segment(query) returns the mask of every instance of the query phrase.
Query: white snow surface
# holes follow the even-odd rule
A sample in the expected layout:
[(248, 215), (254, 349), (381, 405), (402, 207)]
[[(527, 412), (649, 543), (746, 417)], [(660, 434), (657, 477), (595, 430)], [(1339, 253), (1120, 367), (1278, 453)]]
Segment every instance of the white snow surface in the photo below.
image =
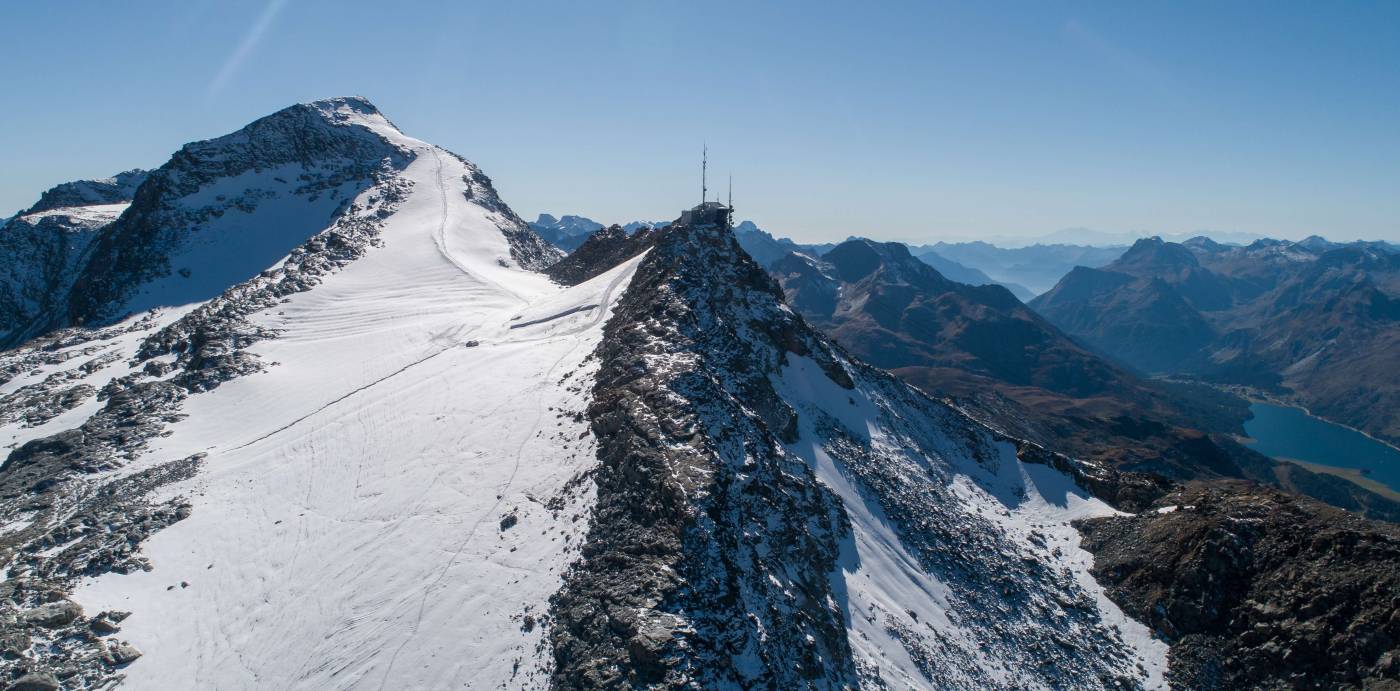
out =
[(445, 152), (406, 137), (384, 121), (381, 133), (418, 154), (405, 171), (413, 190), (381, 231), (382, 246), (254, 319), (283, 333), (252, 348), (271, 367), (187, 399), (181, 420), (127, 471), (203, 452), (209, 455), (196, 478), (162, 491), (192, 498), (193, 514), (142, 543), (154, 571), (89, 579), (73, 594), (88, 611), (131, 610), (120, 634), (145, 654), (124, 672), (131, 688), (362, 689), (539, 687), (550, 651), (526, 616), (543, 614), (585, 527), (592, 482), (567, 483), (597, 461), (582, 413), (595, 365), (584, 362), (600, 340), (602, 325), (640, 258), (574, 288), (560, 288), (541, 275), (512, 267), (507, 242), (487, 212), (462, 195), (463, 163)]
[(61, 216), (66, 217), (75, 225), (81, 225), (85, 227), (100, 227), (113, 221), (131, 205), (128, 201), (119, 203), (66, 207), (48, 209), (17, 216), (15, 219), (36, 225), (43, 218), (54, 216)]

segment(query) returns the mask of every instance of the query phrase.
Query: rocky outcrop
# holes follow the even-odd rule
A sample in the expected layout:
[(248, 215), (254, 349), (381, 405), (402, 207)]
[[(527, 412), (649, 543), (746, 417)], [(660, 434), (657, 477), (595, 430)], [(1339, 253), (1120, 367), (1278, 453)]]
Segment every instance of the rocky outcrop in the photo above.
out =
[[(42, 243), (25, 239), (35, 232), (0, 234), (0, 256), (24, 254), (13, 262), (24, 283), (0, 292), (0, 346), (13, 346), (61, 327), (101, 325), (155, 307), (195, 303), (213, 298), (231, 286), (253, 278), (347, 215), (388, 215), (402, 192), (397, 177), (423, 150), (401, 134), (372, 104), (362, 98), (336, 98), (288, 107), (223, 137), (187, 144), (158, 169), (146, 175), (125, 211), (96, 207), (109, 215), (88, 233), (60, 235), (45, 229)], [(458, 156), (465, 169), (460, 189), (466, 199), (485, 210), (508, 242), (511, 260), (525, 268), (539, 271), (563, 257), (561, 252), (542, 240), (500, 199), (486, 174)], [(22, 226), (28, 217), (19, 217), (9, 225)], [(435, 149), (436, 156), (456, 155)], [(40, 212), (58, 218), (56, 211)]]
[(562, 285), (576, 285), (596, 276), (646, 250), (655, 242), (657, 231), (642, 229), (630, 235), (618, 224), (591, 234), (574, 252), (547, 268), (544, 272)]
[(125, 207), (121, 202), (99, 206), (74, 206), (32, 210), (0, 224), (0, 265), (6, 266), (6, 272), (0, 276), (0, 344), (12, 341), (24, 327), (47, 312), (62, 308), (69, 288), (82, 268), (86, 252), (102, 230), (113, 222)]
[[(13, 496), (15, 481), (9, 463), (1, 472), (8, 498), (0, 507), (7, 525), (22, 524), (0, 537), (0, 559), (9, 567), (6, 579), (0, 583), (0, 680), (15, 688), (105, 688), (121, 679), (120, 669), (140, 656), (140, 650), (116, 637), (128, 612), (86, 612), (66, 596), (81, 578), (151, 569), (151, 565), (138, 551), (142, 542), (155, 532), (190, 515), (190, 505), (181, 497), (157, 501), (152, 495), (160, 487), (192, 477), (202, 460), (198, 456), (166, 463), (120, 478), (92, 486), (71, 482), (44, 482), (20, 489), (19, 497)], [(71, 437), (62, 442), (29, 449), (28, 460), (38, 455), (77, 457), (86, 450), (99, 454), (113, 451), (106, 443), (87, 448), (83, 439)]]
[[(189, 391), (206, 391), (228, 379), (261, 369), (258, 361), (245, 350), (256, 341), (275, 336), (275, 332), (252, 324), (246, 318), (256, 311), (271, 307), (287, 295), (311, 289), (327, 275), (360, 257), (375, 244), (384, 218), (392, 214), (407, 193), (407, 182), (396, 178), (389, 178), (380, 183), (372, 204), (363, 208), (353, 202), (332, 226), (294, 250), (282, 264), (228, 290), (143, 341), (137, 355), (138, 361), (151, 361), (162, 356), (173, 355), (178, 373), (170, 381)], [(153, 364), (153, 369), (145, 374), (164, 376), (167, 365)]]
[(1366, 520), (1314, 501), (1251, 485), (1218, 484), (1182, 488), (1158, 500), (1153, 508), (1138, 515), (1090, 520), (1081, 524), (1085, 547), (1095, 554), (1094, 575), (1109, 586), (1109, 597), (1172, 642), (1170, 677), (1175, 687), (1197, 689), (1400, 688), (1400, 537), (1400, 527)]
[(84, 180), (62, 183), (42, 193), (40, 200), (20, 215), (34, 214), (43, 211), (71, 207), (80, 207), (115, 204), (132, 200), (136, 191), (149, 175), (149, 171), (133, 169), (119, 173), (112, 177), (92, 180)]
[(758, 265), (744, 259), (727, 227), (711, 226), (666, 231), (640, 266), (606, 329), (589, 417), (598, 442), (597, 503), (581, 558), (551, 606), (556, 688), (576, 689), (624, 686), (789, 688), (854, 685), (856, 676), (842, 620), (826, 576), (835, 565), (838, 539), (848, 530), (834, 496), (781, 444), (794, 438), (796, 416), (768, 382), (789, 348), (812, 353), (821, 346), (805, 335), (792, 315), (779, 309), (775, 286)]

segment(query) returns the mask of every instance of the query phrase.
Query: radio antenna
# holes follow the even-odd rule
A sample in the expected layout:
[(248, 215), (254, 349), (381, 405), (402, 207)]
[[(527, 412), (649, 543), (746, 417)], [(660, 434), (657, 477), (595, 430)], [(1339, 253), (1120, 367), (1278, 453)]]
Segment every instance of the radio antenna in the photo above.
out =
[(702, 151), (702, 205), (706, 202), (707, 198), (707, 144), (704, 144)]
[(727, 219), (730, 226), (733, 224), (733, 198), (732, 191), (733, 187), (732, 182), (732, 173), (728, 177), (728, 198)]

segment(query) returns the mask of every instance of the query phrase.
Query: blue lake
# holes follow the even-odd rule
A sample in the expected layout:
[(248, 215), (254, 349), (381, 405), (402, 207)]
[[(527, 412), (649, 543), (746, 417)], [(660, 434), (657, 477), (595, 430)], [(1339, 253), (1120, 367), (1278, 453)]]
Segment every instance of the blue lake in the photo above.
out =
[(1245, 432), (1254, 440), (1247, 445), (1260, 453), (1277, 458), (1289, 458), (1319, 465), (1369, 471), (1367, 477), (1400, 492), (1400, 452), (1360, 433), (1310, 415), (1300, 409), (1254, 402), (1249, 408), (1255, 417), (1244, 423)]

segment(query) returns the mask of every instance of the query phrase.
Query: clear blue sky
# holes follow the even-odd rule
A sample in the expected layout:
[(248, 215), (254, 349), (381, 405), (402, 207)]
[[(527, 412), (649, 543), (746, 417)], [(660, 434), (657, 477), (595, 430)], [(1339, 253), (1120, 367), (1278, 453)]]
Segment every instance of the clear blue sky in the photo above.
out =
[(446, 147), (480, 164), (519, 213), (581, 213), (603, 221), (671, 217), (698, 197), (697, 160), (702, 140), (710, 142), (713, 172), (734, 174), (739, 215), (777, 232), (815, 241), (860, 234), (891, 239), (1040, 234), (1069, 226), (1160, 234), (1215, 229), (1285, 237), (1400, 238), (1400, 2), (941, 3), (691, 2), (413, 2), (187, 0), (183, 2), (0, 2), (0, 216), (26, 206), (54, 182), (161, 164), (184, 142), (223, 134), (285, 105), (335, 95), (366, 95), (408, 133)]

